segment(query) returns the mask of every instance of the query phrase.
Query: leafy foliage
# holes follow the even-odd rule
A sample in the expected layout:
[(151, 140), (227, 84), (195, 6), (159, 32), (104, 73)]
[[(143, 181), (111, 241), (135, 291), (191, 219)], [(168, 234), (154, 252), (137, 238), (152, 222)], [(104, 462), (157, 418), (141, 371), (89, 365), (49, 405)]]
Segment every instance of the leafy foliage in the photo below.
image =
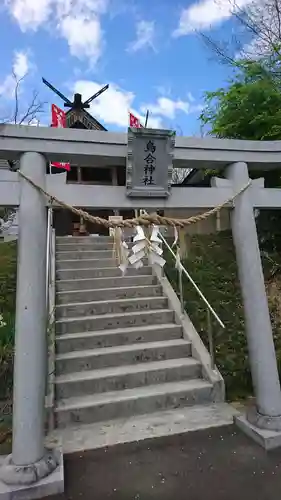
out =
[[(201, 119), (204, 125), (209, 127), (209, 133), (220, 138), (259, 140), (272, 140), (281, 139), (281, 75), (280, 66), (281, 60), (278, 54), (274, 52), (273, 56), (265, 58), (259, 62), (243, 61), (238, 64), (239, 70), (226, 88), (206, 93), (206, 106), (201, 115)], [(261, 247), (263, 251), (275, 252), (281, 250), (281, 212), (277, 210), (262, 210), (257, 219), (257, 223)], [(281, 174), (280, 170), (251, 172), (251, 177), (265, 177), (265, 187), (281, 187)], [(215, 172), (206, 171), (207, 175), (219, 175)]]
[(0, 328), (0, 399), (7, 397), (10, 393), (12, 386), (13, 357), (14, 345), (14, 330), (15, 308), (16, 286), (16, 245), (13, 241), (12, 243), (0, 243), (0, 312), (3, 316), (4, 321), (6, 325)]
[(17, 251), (15, 242), (10, 242), (8, 243), (1, 243), (0, 246), (0, 312), (5, 313), (14, 313), (15, 307), (16, 279), (16, 269)]
[(0, 327), (0, 400), (6, 398), (10, 396), (12, 390), (13, 368), (14, 339), (14, 313), (7, 314), (7, 312), (4, 317), (5, 321), (5, 326)]
[(275, 58), (272, 60), (268, 59), (262, 62), (246, 61), (241, 61), (238, 66), (238, 70), (226, 88), (221, 88), (213, 92), (206, 92), (205, 97), (206, 106), (200, 117), (203, 124), (209, 126), (209, 133), (219, 138), (224, 138), (258, 140), (273, 140), (281, 138), (281, 89), (279, 79), (276, 75), (276, 67), (279, 68), (280, 64), (280, 58)]

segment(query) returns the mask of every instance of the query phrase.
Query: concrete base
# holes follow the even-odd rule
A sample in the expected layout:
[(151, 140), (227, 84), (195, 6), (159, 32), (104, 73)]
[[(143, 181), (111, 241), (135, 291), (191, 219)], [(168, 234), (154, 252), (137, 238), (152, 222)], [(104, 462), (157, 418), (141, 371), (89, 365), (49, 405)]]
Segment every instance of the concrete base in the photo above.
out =
[(267, 450), (271, 450), (276, 448), (281, 447), (281, 431), (275, 431), (263, 429), (257, 427), (248, 421), (245, 415), (240, 415), (238, 416), (234, 416), (234, 420), (237, 426), (246, 434), (265, 449)]
[[(64, 492), (64, 470), (62, 449), (60, 448), (55, 450), (59, 460), (59, 464), (55, 471), (43, 479), (37, 482), (27, 486), (7, 485), (0, 480), (0, 500), (30, 500), (44, 498), (42, 497), (58, 494)], [(0, 468), (5, 459), (5, 456), (0, 456)]]
[(247, 416), (247, 420), (255, 427), (257, 427), (261, 429), (265, 429), (270, 431), (281, 432), (281, 416), (267, 416), (260, 414), (257, 410), (255, 406), (248, 408)]

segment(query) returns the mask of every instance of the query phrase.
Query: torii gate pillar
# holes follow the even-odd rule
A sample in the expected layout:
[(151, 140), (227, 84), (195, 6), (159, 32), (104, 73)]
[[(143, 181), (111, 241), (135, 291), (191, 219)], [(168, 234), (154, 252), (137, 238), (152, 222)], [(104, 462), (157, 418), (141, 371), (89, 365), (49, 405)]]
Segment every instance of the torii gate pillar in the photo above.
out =
[[(256, 408), (250, 410), (246, 418), (238, 418), (237, 423), (254, 438), (253, 433), (258, 434), (266, 447), (266, 437), (269, 437), (268, 431), (274, 431), (271, 440), (277, 432), (279, 444), (281, 444), (281, 396), (279, 379), (269, 311), (261, 260), (253, 206), (251, 198), (251, 188), (244, 190), (235, 200), (231, 218), (232, 230), (244, 306), (249, 357), (256, 402)], [(239, 162), (229, 166), (226, 173), (226, 177), (233, 187), (235, 193), (249, 182), (247, 163)], [(262, 430), (266, 430), (264, 436)]]
[[(7, 457), (0, 468), (0, 499), (33, 499), (63, 491), (63, 482), (61, 456), (58, 450), (47, 450), (44, 445), (44, 430), (45, 410), (44, 406), (46, 377), (47, 341), (46, 290), (46, 245), (47, 241), (46, 206), (46, 201), (43, 195), (27, 181), (20, 177), (19, 235), (18, 250), (15, 351), (14, 374), (13, 435), (12, 454)], [(22, 154), (20, 161), (20, 170), (38, 185), (44, 187), (46, 173), (46, 161), (43, 155), (35, 152)]]

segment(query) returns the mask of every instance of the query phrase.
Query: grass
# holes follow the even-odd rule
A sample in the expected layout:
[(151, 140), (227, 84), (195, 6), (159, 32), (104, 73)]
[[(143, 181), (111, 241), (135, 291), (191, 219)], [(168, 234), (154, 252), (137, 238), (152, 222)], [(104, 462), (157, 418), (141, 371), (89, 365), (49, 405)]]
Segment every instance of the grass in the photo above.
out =
[(0, 328), (0, 400), (4, 399), (9, 398), (12, 392), (13, 368), (14, 341), (14, 313), (4, 313), (4, 319), (6, 323), (6, 326)]
[(8, 454), (11, 450), (11, 425), (12, 421), (10, 400), (12, 396), (13, 372), (14, 336), (15, 309), (16, 295), (16, 265), (17, 251), (15, 242), (6, 243), (0, 242), (0, 312), (6, 325), (0, 328), (0, 454)]
[(0, 328), (0, 400), (10, 397), (12, 386), (13, 356), (14, 344), (14, 329), (15, 311), (16, 289), (16, 244), (13, 242), (9, 243), (0, 243), (0, 313), (3, 317), (6, 326)]
[(2, 314), (15, 312), (16, 274), (16, 261), (17, 257), (16, 248), (16, 242), (10, 242), (6, 243), (0, 242), (0, 311)]

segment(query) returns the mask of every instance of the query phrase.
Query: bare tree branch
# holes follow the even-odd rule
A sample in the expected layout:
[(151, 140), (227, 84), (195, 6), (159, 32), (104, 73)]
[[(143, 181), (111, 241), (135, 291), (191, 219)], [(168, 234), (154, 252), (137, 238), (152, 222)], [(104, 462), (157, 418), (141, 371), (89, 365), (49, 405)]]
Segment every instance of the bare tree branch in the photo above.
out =
[(13, 108), (11, 112), (7, 113), (6, 117), (1, 119), (1, 123), (11, 123), (20, 125), (25, 124), (31, 124), (35, 120), (37, 120), (39, 115), (44, 112), (44, 107), (46, 103), (39, 99), (39, 93), (33, 89), (31, 96), (29, 98), (29, 103), (25, 106), (23, 98), (21, 100), (21, 88), (28, 75), (28, 72), (23, 76), (19, 78), (13, 70), (11, 74), (14, 82), (13, 95)]
[[(12, 94), (12, 108), (11, 112), (5, 112), (5, 118), (0, 119), (0, 123), (11, 123), (19, 125), (26, 124), (30, 125), (36, 119), (38, 125), (40, 123), (38, 117), (44, 110), (44, 102), (40, 101), (38, 92), (34, 90), (31, 95), (29, 102), (26, 106), (24, 100), (21, 96), (21, 88), (27, 76), (27, 73), (21, 77), (17, 76), (14, 70), (11, 73), (13, 83)], [(10, 228), (14, 222), (16, 215), (16, 211), (11, 208), (4, 208), (0, 207), (0, 234), (2, 234)], [(15, 161), (9, 161), (8, 165), (11, 170), (14, 170), (15, 166)]]
[(203, 40), (207, 48), (214, 54), (214, 58), (219, 60), (220, 63), (232, 66), (236, 66), (236, 61), (234, 56), (229, 52), (229, 47), (227, 42), (218, 41), (209, 37), (204, 33), (202, 32), (203, 33), (199, 33), (199, 35)]
[[(220, 62), (229, 65), (236, 66), (238, 56), (251, 60), (272, 54), (281, 55), (281, 0), (253, 0), (253, 3), (244, 8), (238, 6), (236, 0), (229, 0), (230, 8), (235, 25), (236, 32), (227, 39), (218, 41), (202, 32), (198, 33), (206, 45)], [(217, 0), (218, 5), (222, 0)]]
[(192, 169), (193, 168), (178, 168), (174, 167), (173, 169), (172, 176), (172, 184), (177, 184), (177, 185), (181, 184)]
[(18, 93), (19, 95), (19, 91), (20, 81), (21, 83), (22, 79), (17, 79), (17, 76), (13, 70), (12, 75), (15, 81), (15, 88), (14, 93), (15, 101), (15, 105), (14, 120), (13, 120), (16, 125), (17, 121), (19, 109), (19, 98)]
[(280, 7), (279, 2), (278, 0), (274, 0), (274, 4), (275, 8), (277, 21), (278, 31), (278, 36), (280, 40), (281, 38), (281, 11)]
[(29, 125), (33, 120), (37, 118), (38, 114), (42, 113), (44, 110), (44, 105), (45, 103), (39, 101), (38, 98), (38, 92), (34, 91), (33, 90), (33, 94), (32, 99), (25, 112), (19, 121), (19, 125), (27, 121)]

